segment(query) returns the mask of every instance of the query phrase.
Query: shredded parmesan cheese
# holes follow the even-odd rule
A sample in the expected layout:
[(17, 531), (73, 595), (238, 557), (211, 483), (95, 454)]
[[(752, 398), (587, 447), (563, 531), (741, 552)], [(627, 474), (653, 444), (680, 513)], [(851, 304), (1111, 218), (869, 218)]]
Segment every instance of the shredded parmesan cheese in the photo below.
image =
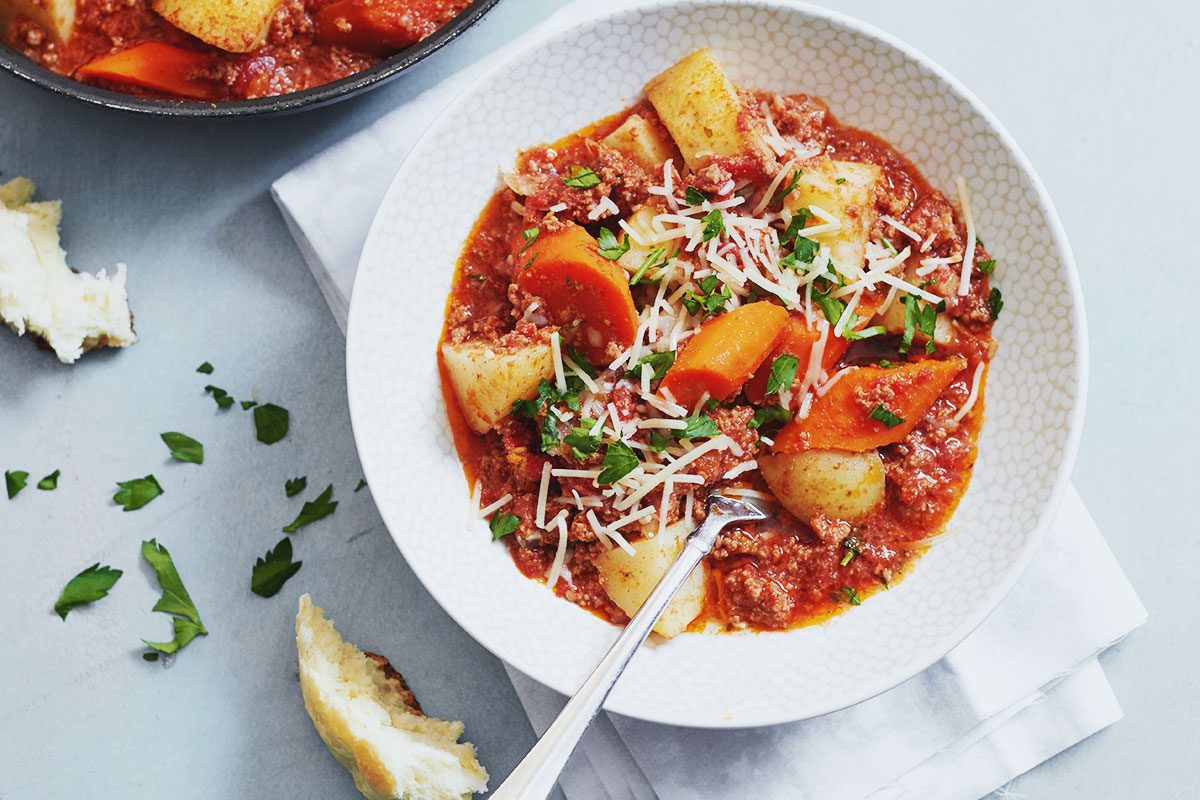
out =
[(556, 584), (561, 574), (565, 561), (568, 539), (568, 529), (565, 520), (565, 510), (556, 518), (559, 531), (559, 539), (554, 560), (547, 575), (547, 583), (552, 590)]
[(969, 294), (971, 275), (974, 263), (974, 254), (976, 246), (976, 232), (968, 187), (963, 177), (958, 175), (956, 182), (960, 202), (966, 223), (967, 233), (967, 240), (963, 255), (962, 266), (958, 291), (959, 297)]
[(983, 373), (985, 369), (985, 362), (980, 362), (975, 369), (969, 394), (964, 404), (956, 413), (952, 419), (957, 422), (962, 420), (970, 411), (976, 403)]
[(487, 518), (510, 502), (513, 498), (512, 493), (507, 493), (493, 503), (479, 511), (479, 518)]

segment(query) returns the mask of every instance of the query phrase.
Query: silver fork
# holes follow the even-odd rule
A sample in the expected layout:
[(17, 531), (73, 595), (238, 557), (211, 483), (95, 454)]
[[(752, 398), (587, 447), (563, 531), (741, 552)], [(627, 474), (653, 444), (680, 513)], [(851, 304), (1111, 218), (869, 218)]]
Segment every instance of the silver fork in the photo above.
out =
[(719, 534), (731, 523), (764, 520), (768, 516), (753, 504), (710, 493), (707, 500), (707, 517), (689, 537), (680, 554), (601, 661), (525, 758), (490, 796), (491, 800), (544, 800), (552, 790), (562, 769), (618, 679), (669, 603), (690, 573), (711, 550)]

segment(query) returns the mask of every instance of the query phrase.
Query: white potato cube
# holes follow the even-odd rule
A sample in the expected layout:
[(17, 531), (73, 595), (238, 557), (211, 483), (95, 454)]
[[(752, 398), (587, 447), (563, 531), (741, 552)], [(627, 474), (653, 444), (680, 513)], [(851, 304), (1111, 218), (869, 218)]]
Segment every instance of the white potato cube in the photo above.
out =
[(0, 0), (0, 23), (5, 23), (19, 16), (28, 18), (50, 32), (61, 42), (68, 42), (73, 32), (77, 4), (76, 0)]
[[(674, 251), (679, 241), (679, 237), (658, 241), (664, 229), (661, 224), (655, 224), (653, 220), (658, 211), (654, 206), (644, 205), (638, 207), (625, 222), (642, 243), (637, 242), (631, 235), (629, 242), (631, 248), (618, 259), (617, 263), (631, 273), (635, 273), (656, 250), (661, 251), (656, 255), (655, 262), (660, 263), (668, 258)], [(618, 238), (624, 239), (625, 233), (617, 231)]]
[(231, 52), (250, 52), (265, 44), (271, 21), (283, 0), (240, 0), (233, 2), (226, 0), (153, 0), (152, 5), (155, 12), (180, 29), (215, 47)]
[(602, 144), (620, 152), (635, 161), (643, 170), (652, 175), (659, 174), (664, 163), (669, 159), (679, 159), (679, 153), (670, 137), (638, 114), (632, 114), (621, 125), (601, 140)]
[[(811, 237), (828, 246), (831, 256), (840, 267), (851, 269), (862, 268), (865, 262), (865, 250), (870, 229), (877, 216), (875, 205), (878, 188), (882, 180), (882, 169), (874, 164), (823, 159), (805, 165), (796, 188), (786, 196), (784, 203), (793, 213), (814, 206), (836, 217), (841, 225), (837, 230)], [(820, 225), (821, 219), (817, 218), (809, 221), (810, 226)]]
[(554, 378), (554, 367), (551, 346), (547, 343), (535, 343), (517, 349), (501, 348), (484, 342), (466, 342), (459, 344), (444, 343), (441, 352), (446, 372), (469, 426), (477, 433), (485, 433), (511, 412), (514, 401), (535, 397), (540, 380)]
[[(691, 528), (688, 524), (678, 523), (669, 526), (658, 536), (631, 543), (635, 553), (631, 555), (618, 547), (603, 553), (595, 561), (602, 585), (609, 596), (626, 614), (633, 616), (671, 566), (682, 549)], [(654, 627), (654, 631), (665, 637), (670, 638), (682, 633), (703, 610), (706, 591), (705, 568), (702, 564), (691, 573)]]
[(762, 150), (762, 139), (742, 127), (740, 120), (742, 108), (736, 88), (708, 49), (700, 49), (688, 55), (646, 84), (645, 93), (677, 145), (687, 165), (694, 170), (704, 166), (710, 156), (731, 156)]
[(849, 521), (862, 520), (883, 502), (885, 495), (885, 473), (881, 457), (877, 451), (849, 452), (834, 450), (809, 450), (801, 452), (760, 456), (758, 460), (760, 472), (777, 499), (794, 515), (806, 522), (820, 514)]

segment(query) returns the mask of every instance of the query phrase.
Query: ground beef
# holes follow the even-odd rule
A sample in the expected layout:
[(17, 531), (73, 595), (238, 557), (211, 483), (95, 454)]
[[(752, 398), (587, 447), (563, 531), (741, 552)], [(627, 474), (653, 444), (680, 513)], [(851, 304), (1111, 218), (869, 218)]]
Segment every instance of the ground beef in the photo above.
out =
[(967, 428), (952, 418), (969, 393), (969, 375), (965, 380), (961, 376), (943, 394), (917, 426), (901, 441), (882, 450), (889, 495), (899, 499), (913, 519), (926, 520), (943, 509), (949, 497), (955, 494), (963, 476), (963, 469), (973, 462), (975, 449)]
[(738, 465), (755, 458), (760, 448), (757, 434), (747, 427), (754, 414), (754, 409), (749, 406), (735, 406), (731, 407), (720, 407), (707, 413), (716, 423), (721, 432), (735, 441), (742, 449), (742, 455), (735, 455), (731, 450), (719, 450), (702, 455), (689, 465), (688, 471), (702, 476), (707, 484), (721, 479), (724, 474)]
[(725, 573), (723, 577), (723, 588), (730, 622), (740, 626), (750, 624), (770, 629), (782, 629), (788, 627), (792, 617), (794, 605), (793, 599), (785, 587), (753, 565), (745, 565)]

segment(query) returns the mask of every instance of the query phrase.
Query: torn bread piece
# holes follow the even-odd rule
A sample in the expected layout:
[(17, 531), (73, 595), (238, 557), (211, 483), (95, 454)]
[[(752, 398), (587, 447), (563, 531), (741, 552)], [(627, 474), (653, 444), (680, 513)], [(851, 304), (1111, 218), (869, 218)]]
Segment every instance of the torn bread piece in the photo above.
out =
[(336, 758), (350, 771), (358, 788), (369, 800), (465, 800), (474, 793), (486, 791), (488, 774), (478, 762), (473, 744), (459, 742), (464, 723), (425, 717), (402, 676), (382, 656), (366, 653), (344, 641), (307, 594), (300, 597), (296, 626), (300, 681), (304, 702), (318, 732)]
[(33, 202), (34, 184), (26, 178), (16, 178), (0, 186), (0, 318), (19, 335), (28, 334), (45, 342), (63, 363), (74, 363), (85, 351), (101, 346), (124, 347), (136, 342), (125, 287), (125, 264), (118, 264), (112, 278), (103, 269), (96, 275), (75, 272), (67, 265), (66, 256), (60, 245), (59, 230), (62, 214), (61, 201)]

